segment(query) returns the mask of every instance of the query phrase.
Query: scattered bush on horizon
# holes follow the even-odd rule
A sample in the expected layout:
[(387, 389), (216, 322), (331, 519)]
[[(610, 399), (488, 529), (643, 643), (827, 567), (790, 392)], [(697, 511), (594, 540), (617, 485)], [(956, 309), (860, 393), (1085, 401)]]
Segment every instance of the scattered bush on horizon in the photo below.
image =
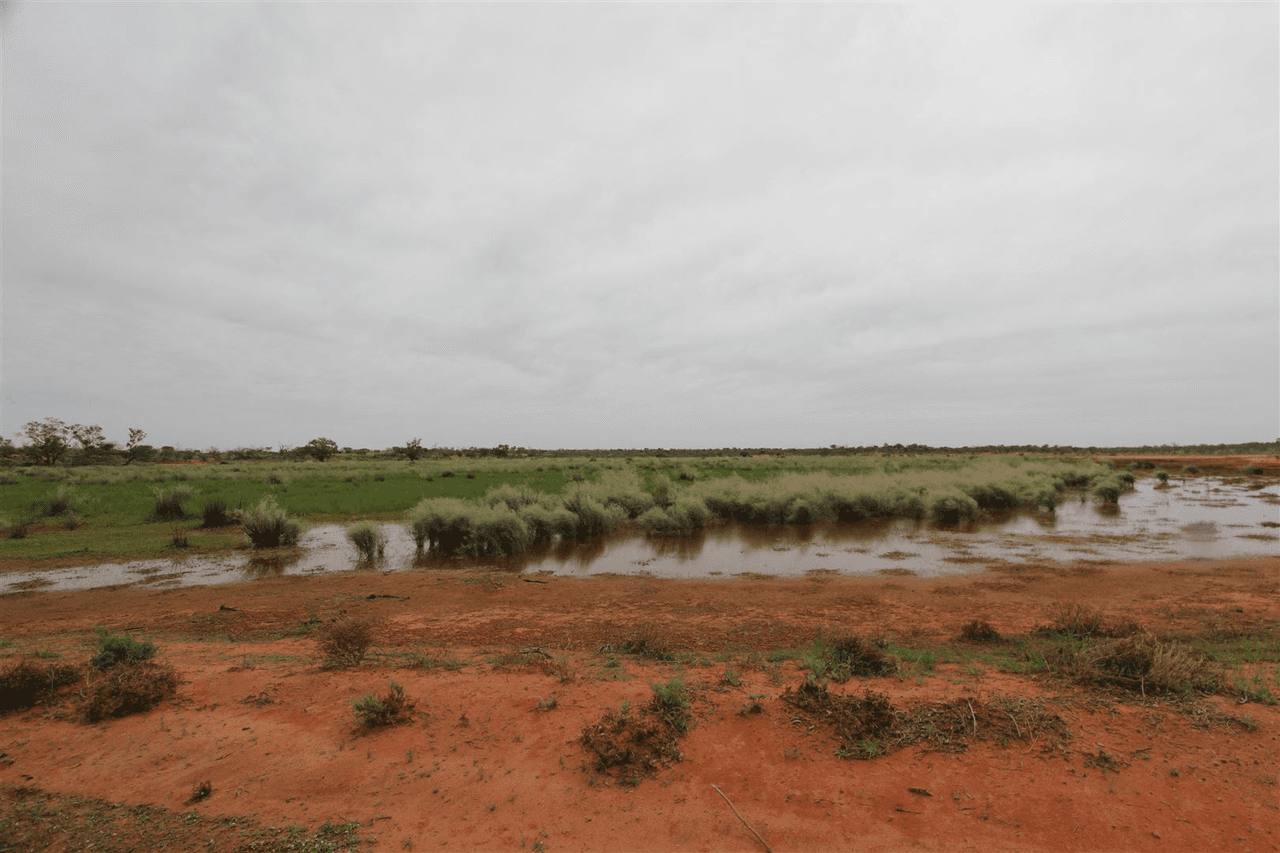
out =
[(347, 536), (357, 550), (361, 561), (371, 562), (384, 556), (386, 547), (386, 539), (380, 528), (372, 522), (364, 521), (354, 525), (347, 530)]
[(296, 545), (301, 534), (301, 525), (289, 517), (285, 511), (279, 507), (273, 495), (265, 495), (252, 510), (236, 509), (232, 514), (235, 519), (241, 523), (255, 548), (269, 548)]
[(180, 520), (187, 517), (183, 504), (192, 497), (193, 493), (191, 489), (185, 486), (176, 486), (168, 490), (157, 488), (153, 489), (154, 501), (153, 519), (160, 521)]

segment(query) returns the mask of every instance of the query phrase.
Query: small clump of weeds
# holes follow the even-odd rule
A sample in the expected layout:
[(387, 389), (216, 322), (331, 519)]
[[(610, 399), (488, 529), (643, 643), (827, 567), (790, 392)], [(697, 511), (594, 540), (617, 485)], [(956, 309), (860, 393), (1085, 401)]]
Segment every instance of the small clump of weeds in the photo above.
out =
[(99, 637), (95, 654), (90, 660), (90, 664), (94, 669), (101, 670), (109, 669), (122, 663), (138, 663), (148, 661), (155, 656), (157, 650), (154, 644), (146, 641), (139, 641), (125, 635), (111, 635), (108, 629), (103, 626), (96, 629)]
[(391, 680), (388, 692), (379, 696), (367, 695), (353, 704), (355, 714), (361, 726), (365, 728), (373, 728), (384, 727), (406, 722), (410, 720), (416, 705), (415, 701), (406, 697), (402, 686)]
[(635, 626), (624, 638), (612, 644), (617, 652), (634, 655), (660, 661), (673, 661), (676, 657), (675, 651), (668, 636), (652, 624), (644, 623)]
[(1241, 470), (1246, 475), (1259, 476), (1265, 473), (1263, 467), (1257, 464), (1250, 464), (1245, 466)]
[(643, 778), (684, 759), (678, 745), (692, 724), (689, 714), (690, 696), (684, 682), (678, 677), (664, 684), (652, 684), (653, 699), (637, 711), (632, 711), (626, 703), (617, 711), (611, 711), (598, 723), (589, 725), (582, 730), (579, 741), (591, 760), (591, 770), (614, 778), (621, 785), (638, 785)]
[(959, 633), (959, 640), (974, 643), (999, 643), (1002, 639), (1000, 633), (988, 622), (984, 620), (972, 620), (962, 626)]
[(803, 659), (804, 663), (811, 671), (810, 680), (817, 682), (827, 679), (842, 683), (856, 676), (880, 676), (892, 674), (898, 671), (898, 662), (891, 656), (887, 654), (874, 642), (854, 634), (838, 633), (830, 637), (818, 636)]
[(366, 521), (355, 524), (347, 530), (347, 536), (356, 548), (361, 561), (369, 562), (385, 557), (386, 539), (380, 528), (374, 523)]
[(359, 665), (372, 645), (373, 625), (369, 620), (357, 619), (348, 619), (328, 625), (318, 633), (317, 641), (328, 668), (345, 668)]
[(187, 531), (176, 527), (171, 532), (170, 547), (177, 549), (186, 549), (190, 547), (189, 535)]
[(1050, 605), (1048, 613), (1049, 619), (1048, 624), (1037, 629), (1037, 633), (1044, 635), (1065, 635), (1078, 639), (1116, 637), (1128, 636), (1141, 631), (1141, 627), (1131, 622), (1109, 624), (1104, 613), (1099, 609), (1081, 602), (1061, 600)]
[(195, 784), (189, 797), (185, 803), (189, 805), (203, 801), (212, 795), (212, 788), (210, 780), (205, 780)]

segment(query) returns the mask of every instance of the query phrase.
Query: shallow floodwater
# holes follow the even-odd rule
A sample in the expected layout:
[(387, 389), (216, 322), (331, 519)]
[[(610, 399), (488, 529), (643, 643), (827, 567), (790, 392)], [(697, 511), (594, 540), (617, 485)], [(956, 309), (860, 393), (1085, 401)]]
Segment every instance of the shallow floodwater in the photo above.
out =
[(82, 589), (131, 583), (161, 587), (242, 582), (268, 576), (474, 568), (515, 573), (549, 572), (569, 576), (646, 573), (655, 577), (700, 578), (751, 573), (796, 577), (817, 570), (853, 575), (906, 574), (929, 577), (978, 572), (993, 563), (1163, 560), (1280, 555), (1280, 483), (1261, 486), (1247, 479), (1195, 478), (1159, 489), (1155, 480), (1144, 480), (1110, 510), (1070, 493), (1054, 514), (1005, 512), (959, 528), (902, 520), (804, 526), (715, 526), (687, 538), (657, 538), (626, 531), (586, 543), (559, 543), (513, 557), (466, 560), (430, 557), (415, 559), (413, 540), (404, 524), (382, 525), (388, 543), (385, 557), (373, 564), (360, 563), (341, 525), (318, 525), (303, 533), (300, 556), (290, 560), (251, 558), (241, 554), (212, 558), (197, 555), (68, 569), (10, 573), (4, 579), (7, 589)]

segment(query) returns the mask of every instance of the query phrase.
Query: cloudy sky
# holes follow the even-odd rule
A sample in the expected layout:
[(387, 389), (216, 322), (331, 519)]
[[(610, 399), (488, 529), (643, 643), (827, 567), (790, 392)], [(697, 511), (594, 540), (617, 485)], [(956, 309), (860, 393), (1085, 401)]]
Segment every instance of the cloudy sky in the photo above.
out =
[(346, 3), (16, 3), (3, 11), (3, 433), (45, 416), (101, 425), (115, 441), (140, 426), (154, 443), (198, 448), (298, 444), (322, 435), (348, 446), (386, 447), (419, 436), (425, 445), (607, 448), (1029, 443), (1107, 445), (1274, 440), (1280, 432), (1280, 6), (1275, 3), (1085, 4), (984, 9), (852, 4)]

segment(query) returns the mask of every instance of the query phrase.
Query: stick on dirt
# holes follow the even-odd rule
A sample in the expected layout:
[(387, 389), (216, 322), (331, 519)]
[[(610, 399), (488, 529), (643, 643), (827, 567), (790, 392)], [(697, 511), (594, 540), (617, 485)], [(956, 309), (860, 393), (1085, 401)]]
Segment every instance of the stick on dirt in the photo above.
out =
[(722, 797), (742, 823), (763, 846), (768, 853), (773, 853), (772, 847), (752, 828), (737, 810), (727, 796), (713, 783), (712, 787)]

